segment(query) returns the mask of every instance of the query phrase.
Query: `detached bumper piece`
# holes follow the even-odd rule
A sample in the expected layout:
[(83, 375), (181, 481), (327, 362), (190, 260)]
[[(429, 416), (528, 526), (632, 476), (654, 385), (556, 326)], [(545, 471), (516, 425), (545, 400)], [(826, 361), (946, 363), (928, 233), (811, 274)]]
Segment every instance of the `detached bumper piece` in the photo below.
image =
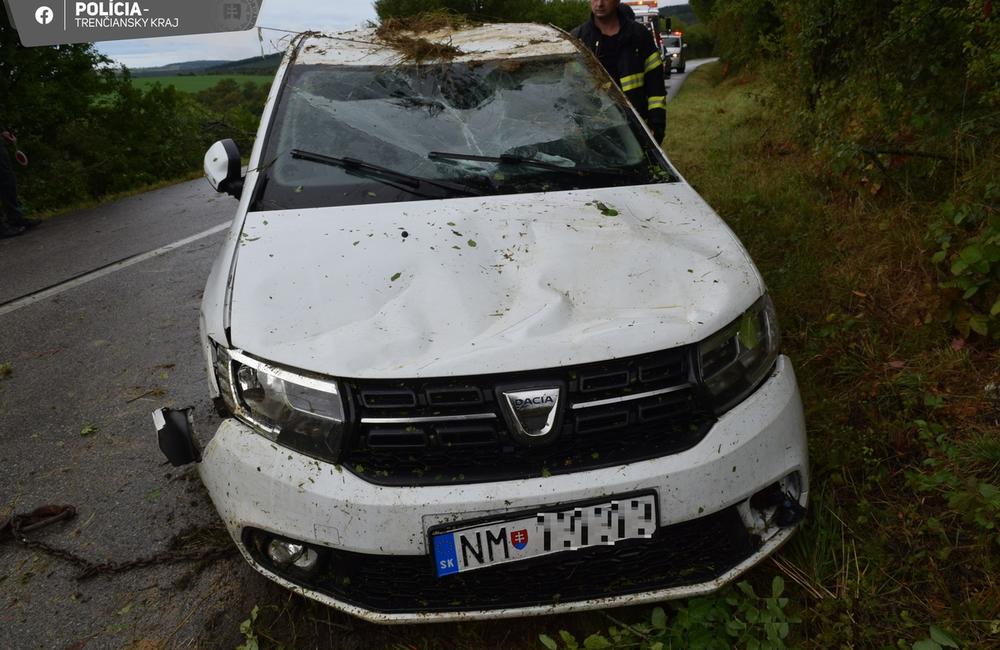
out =
[(454, 612), (551, 605), (700, 584), (715, 580), (754, 554), (762, 545), (760, 538), (748, 532), (735, 506), (709, 516), (659, 529), (651, 539), (622, 542), (614, 546), (590, 548), (437, 578), (431, 556), (391, 556), (363, 554), (311, 546), (320, 555), (314, 569), (306, 572), (292, 565), (282, 569), (273, 562), (266, 549), (275, 536), (256, 529), (244, 529), (242, 540), (254, 561), (267, 570), (306, 589), (367, 610), (381, 613)]
[(170, 463), (175, 467), (179, 467), (194, 463), (200, 463), (202, 459), (201, 453), (197, 446), (194, 435), (193, 408), (188, 408), (179, 410), (163, 408), (152, 412), (153, 421), (157, 432), (158, 444), (160, 449)]

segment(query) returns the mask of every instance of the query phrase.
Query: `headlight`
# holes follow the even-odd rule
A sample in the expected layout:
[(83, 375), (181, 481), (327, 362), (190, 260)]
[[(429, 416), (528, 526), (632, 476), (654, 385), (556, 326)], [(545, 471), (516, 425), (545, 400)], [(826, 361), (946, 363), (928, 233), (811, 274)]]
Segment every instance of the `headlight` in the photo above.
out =
[(746, 398), (760, 385), (769, 373), (777, 358), (780, 345), (780, 336), (774, 306), (766, 294), (748, 310), (740, 318), (699, 344), (700, 371), (703, 384), (711, 397), (714, 410), (719, 416)]
[(333, 462), (338, 459), (345, 426), (344, 408), (337, 382), (276, 367), (248, 356), (242, 352), (215, 346), (215, 372), (223, 398), (236, 416), (272, 441), (311, 456)]

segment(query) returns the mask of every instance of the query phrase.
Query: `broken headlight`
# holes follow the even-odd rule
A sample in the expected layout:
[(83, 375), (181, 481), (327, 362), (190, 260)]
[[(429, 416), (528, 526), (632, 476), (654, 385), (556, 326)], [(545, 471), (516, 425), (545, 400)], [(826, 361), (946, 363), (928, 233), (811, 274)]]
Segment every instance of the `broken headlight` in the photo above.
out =
[(770, 372), (777, 358), (780, 344), (780, 336), (774, 306), (766, 294), (735, 321), (699, 344), (700, 373), (703, 384), (712, 399), (713, 408), (717, 415), (724, 413), (749, 396), (764, 380)]
[(334, 462), (338, 459), (345, 423), (344, 408), (337, 382), (276, 367), (248, 356), (240, 351), (215, 346), (215, 372), (222, 396), (235, 416), (272, 441), (313, 457)]

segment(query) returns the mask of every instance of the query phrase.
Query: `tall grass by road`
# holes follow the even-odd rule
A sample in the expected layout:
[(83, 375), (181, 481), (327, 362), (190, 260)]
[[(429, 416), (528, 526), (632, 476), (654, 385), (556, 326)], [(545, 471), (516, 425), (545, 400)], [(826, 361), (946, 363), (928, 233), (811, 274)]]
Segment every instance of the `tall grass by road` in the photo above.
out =
[(964, 341), (935, 317), (939, 291), (926, 234), (939, 206), (932, 202), (883, 197), (877, 187), (834, 174), (824, 160), (797, 145), (791, 122), (783, 118), (766, 71), (726, 80), (718, 63), (694, 74), (670, 107), (666, 149), (679, 170), (734, 229), (756, 261), (775, 300), (783, 327), (785, 348), (795, 362), (806, 410), (813, 474), (811, 511), (807, 526), (780, 555), (775, 565), (759, 568), (753, 577), (763, 583), (777, 568), (793, 586), (790, 596), (802, 620), (794, 647), (909, 647), (930, 640), (931, 625), (937, 638), (953, 637), (967, 648), (1000, 647), (1000, 403), (997, 349), (992, 343)]

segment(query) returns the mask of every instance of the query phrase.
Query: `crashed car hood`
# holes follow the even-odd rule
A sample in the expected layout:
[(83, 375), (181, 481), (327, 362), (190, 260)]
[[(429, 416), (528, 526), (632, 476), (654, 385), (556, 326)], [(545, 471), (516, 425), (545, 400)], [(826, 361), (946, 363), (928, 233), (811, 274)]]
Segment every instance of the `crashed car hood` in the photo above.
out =
[(328, 375), (357, 378), (442, 377), (547, 368), (640, 354), (699, 341), (731, 322), (764, 292), (759, 275), (735, 236), (689, 186), (682, 182), (637, 187), (425, 201), (248, 214), (238, 248), (231, 297), (232, 342), (236, 347), (276, 363)]

